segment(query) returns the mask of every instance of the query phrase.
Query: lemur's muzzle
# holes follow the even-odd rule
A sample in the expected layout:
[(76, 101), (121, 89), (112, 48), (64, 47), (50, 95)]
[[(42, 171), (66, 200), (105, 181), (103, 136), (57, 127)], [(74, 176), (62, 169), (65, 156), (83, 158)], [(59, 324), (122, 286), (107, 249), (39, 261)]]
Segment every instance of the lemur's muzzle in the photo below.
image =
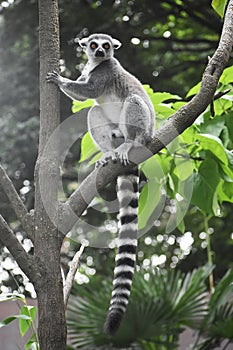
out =
[(104, 51), (102, 51), (104, 50), (100, 48), (98, 49), (97, 49), (95, 53), (95, 57), (104, 57), (105, 55)]

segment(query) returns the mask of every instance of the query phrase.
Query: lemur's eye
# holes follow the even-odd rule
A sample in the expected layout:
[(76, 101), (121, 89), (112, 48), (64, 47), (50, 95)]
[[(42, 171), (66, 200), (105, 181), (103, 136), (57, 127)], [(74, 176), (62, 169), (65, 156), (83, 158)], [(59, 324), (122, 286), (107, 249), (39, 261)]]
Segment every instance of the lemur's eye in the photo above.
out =
[(98, 47), (97, 43), (93, 42), (92, 41), (90, 45), (91, 49), (96, 49)]
[(108, 43), (104, 43), (103, 46), (103, 48), (107, 50), (110, 49), (110, 44)]

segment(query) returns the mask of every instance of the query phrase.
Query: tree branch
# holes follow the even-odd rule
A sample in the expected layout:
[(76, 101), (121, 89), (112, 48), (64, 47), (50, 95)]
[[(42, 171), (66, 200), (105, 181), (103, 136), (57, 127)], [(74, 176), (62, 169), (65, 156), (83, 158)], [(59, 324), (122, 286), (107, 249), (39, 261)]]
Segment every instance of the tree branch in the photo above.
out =
[(71, 290), (75, 275), (79, 266), (79, 264), (80, 258), (85, 248), (85, 246), (86, 245), (82, 244), (79, 250), (74, 256), (71, 262), (70, 261), (70, 266), (69, 271), (66, 278), (64, 286), (64, 302), (65, 306), (67, 306), (69, 295)]
[[(206, 109), (213, 99), (219, 79), (229, 59), (233, 43), (233, 0), (230, 0), (228, 6), (226, 13), (221, 37), (217, 48), (213, 56), (209, 61), (203, 76), (200, 92), (189, 101), (186, 105), (182, 107), (168, 119), (166, 123), (157, 131), (154, 138), (148, 142), (147, 147), (140, 149), (132, 149), (129, 155), (130, 160), (135, 164), (139, 164), (158, 152), (172, 141), (176, 137), (193, 124), (199, 115)], [(60, 217), (59, 228), (64, 235), (71, 229), (73, 225), (81, 215), (96, 194), (109, 183), (113, 181), (118, 175), (123, 173), (128, 172), (132, 169), (133, 165), (126, 167), (119, 164), (115, 164), (109, 163), (107, 166), (93, 171), (82, 183), (78, 189), (77, 188), (65, 204), (61, 204), (60, 211)]]
[(7, 247), (7, 248), (12, 255), (19, 266), (25, 273), (28, 277), (31, 281), (34, 275), (34, 264), (33, 257), (27, 254), (27, 253), (23, 248), (21, 244), (18, 240), (9, 226), (2, 216), (0, 214), (0, 240), (5, 247)]
[(8, 176), (3, 167), (0, 164), (0, 182), (4, 191), (8, 198), (12, 207), (15, 212), (17, 217), (21, 223), (24, 230), (29, 238), (33, 241), (33, 229), (32, 218), (30, 214), (28, 212), (22, 201), (15, 188), (11, 180)]

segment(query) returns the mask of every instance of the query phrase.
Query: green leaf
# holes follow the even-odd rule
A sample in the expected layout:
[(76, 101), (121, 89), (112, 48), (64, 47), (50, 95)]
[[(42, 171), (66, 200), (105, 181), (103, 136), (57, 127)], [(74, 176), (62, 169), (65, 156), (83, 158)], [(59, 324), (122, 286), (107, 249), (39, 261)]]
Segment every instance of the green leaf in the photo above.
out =
[(228, 165), (228, 160), (227, 155), (225, 149), (222, 144), (221, 140), (217, 137), (212, 135), (206, 134), (201, 134), (197, 136), (197, 140), (199, 140), (199, 142), (202, 148), (209, 151), (224, 164)]
[(32, 321), (35, 317), (36, 313), (36, 307), (32, 306), (29, 306), (25, 305), (21, 308), (20, 313), (21, 316), (25, 316), (27, 317), (26, 319), (22, 318), (19, 319), (19, 323), (20, 333), (23, 337), (24, 336), (30, 327), (32, 323)]
[(93, 155), (93, 157), (89, 162), (90, 165), (95, 164), (97, 160), (99, 160), (101, 157), (103, 153), (99, 151), (94, 157)]
[(139, 213), (138, 224), (139, 230), (140, 230), (144, 229), (147, 225), (149, 221), (149, 220), (159, 204), (161, 197), (161, 185), (154, 179), (152, 179), (148, 181), (148, 182), (143, 188), (140, 194), (139, 203)]
[(175, 185), (172, 177), (169, 173), (168, 176), (168, 182), (169, 188), (173, 191), (171, 192), (175, 192)]
[[(224, 69), (224, 70), (221, 76), (219, 81), (224, 84), (226, 85), (233, 82), (233, 66), (231, 66), (229, 67)], [(220, 1), (222, 0), (218, 0)]]
[(224, 276), (216, 286), (215, 289), (214, 293), (211, 297), (210, 302), (210, 306), (213, 307), (219, 307), (229, 301), (230, 301), (230, 298), (233, 294), (233, 269), (229, 269)]
[(39, 350), (39, 345), (37, 341), (36, 336), (37, 335), (33, 334), (25, 346), (25, 350)]
[(200, 132), (203, 134), (208, 134), (214, 136), (219, 137), (225, 125), (225, 121), (224, 116), (216, 116), (216, 117), (212, 119), (204, 120), (204, 122), (199, 125)]
[(18, 317), (16, 316), (11, 316), (7, 318), (0, 322), (0, 328), (1, 328), (7, 325), (13, 321)]
[(228, 159), (228, 165), (229, 169), (233, 174), (233, 151), (226, 150), (226, 152)]
[[(174, 214), (169, 217), (167, 221), (165, 233), (169, 233), (175, 230), (177, 226), (182, 232), (186, 229), (185, 228), (183, 220), (190, 206), (190, 202), (192, 197), (193, 189), (193, 182), (189, 180), (193, 177), (191, 176), (183, 181), (181, 181), (175, 176), (173, 176), (173, 179), (175, 179), (175, 188), (173, 191), (172, 197), (170, 194), (171, 199), (172, 198), (173, 198), (174, 204), (176, 209)], [(176, 181), (176, 179), (178, 180), (180, 181)]]
[(151, 157), (143, 163), (141, 164), (140, 169), (148, 179), (157, 179), (157, 182), (160, 183), (161, 179), (165, 177), (164, 167), (161, 164), (161, 158), (157, 155), (155, 155)]
[(15, 315), (11, 316), (7, 318), (0, 322), (0, 328), (1, 328), (7, 325), (13, 321), (17, 319), (20, 320), (31, 320), (31, 317), (30, 317), (26, 315)]
[(85, 100), (87, 101), (73, 101), (72, 108), (72, 112), (75, 113), (76, 113), (83, 109), (88, 108), (92, 106), (93, 106), (94, 102), (93, 100), (89, 99)]
[(217, 321), (216, 323), (212, 325), (211, 329), (211, 333), (217, 338), (220, 338), (233, 339), (233, 319), (231, 318), (227, 319), (226, 317), (226, 319)]
[(25, 350), (37, 350), (39, 349), (38, 344), (36, 341), (29, 341), (25, 346)]
[(177, 229), (178, 228), (180, 232), (184, 234), (185, 232), (185, 224), (184, 220), (181, 220), (179, 224), (177, 225)]
[(79, 161), (80, 163), (87, 160), (91, 157), (95, 155), (99, 150), (98, 148), (93, 141), (91, 136), (89, 132), (88, 132), (83, 136), (81, 144), (81, 157)]
[(186, 97), (190, 97), (197, 94), (200, 90), (201, 84), (201, 82), (198, 83), (193, 87), (190, 89), (186, 96)]
[(227, 4), (228, 0), (213, 0), (211, 4), (214, 9), (219, 15), (222, 19), (224, 16), (225, 8)]
[(25, 300), (25, 296), (23, 294), (11, 293), (7, 294), (3, 293), (5, 294), (2, 293), (0, 296), (0, 302), (12, 300), (19, 300), (23, 302), (23, 303), (27, 302)]
[(193, 193), (191, 203), (198, 207), (206, 213), (217, 214), (218, 205), (217, 200), (217, 187), (219, 183), (220, 179), (217, 163), (212, 159), (207, 159), (203, 161), (198, 170), (198, 172), (196, 172), (192, 175), (191, 179), (193, 182)]
[(179, 137), (181, 141), (187, 144), (194, 144), (195, 140), (196, 140), (197, 130), (197, 126), (194, 124), (192, 125), (183, 132)]
[(181, 98), (180, 96), (171, 94), (172, 93), (164, 92), (154, 92), (152, 93), (150, 92), (148, 93), (153, 103), (153, 104), (157, 105), (165, 101), (170, 100), (180, 100)]
[(223, 338), (229, 339), (232, 343), (233, 335), (233, 313), (232, 304), (233, 282), (233, 271), (231, 268), (226, 274), (220, 281), (216, 286), (214, 293), (211, 295), (209, 303), (209, 311), (203, 321), (201, 325), (201, 330), (205, 335), (205, 337), (208, 337), (206, 343), (199, 349), (207, 349), (208, 342), (210, 346), (208, 348), (212, 348), (211, 345), (216, 339), (216, 342)]
[(225, 98), (225, 96), (223, 96), (223, 97), (215, 101), (214, 102), (214, 110), (216, 115), (221, 115), (226, 113), (226, 111), (231, 109), (232, 105), (232, 101)]
[(153, 156), (146, 161), (141, 165), (140, 170), (144, 173), (148, 180), (147, 184), (143, 188), (140, 195), (139, 202), (139, 229), (141, 230), (145, 228), (153, 214), (155, 214), (155, 210), (161, 210), (159, 205), (161, 198), (161, 190), (163, 182), (165, 178), (164, 170), (160, 163), (160, 158), (157, 156)]
[(221, 203), (224, 202), (228, 202), (233, 203), (233, 182), (230, 183), (228, 182), (221, 181), (219, 185), (217, 190), (218, 198)]
[(162, 119), (170, 117), (175, 111), (170, 107), (168, 106), (170, 105), (162, 104), (158, 104), (160, 105), (156, 105), (155, 108), (157, 114), (157, 118), (160, 119)]
[(164, 92), (154, 92), (152, 88), (148, 85), (144, 85), (144, 88), (149, 96), (154, 107), (156, 111), (157, 117), (159, 119), (163, 118), (161, 119), (167, 118), (174, 113), (174, 110), (169, 103), (165, 104), (162, 102), (169, 100), (180, 100), (181, 98), (180, 96), (171, 94), (172, 93)]
[(149, 86), (151, 85), (145, 84), (144, 83), (143, 87), (149, 96), (151, 97), (154, 93), (153, 89)]
[[(183, 157), (175, 157), (175, 167), (174, 172), (181, 181), (183, 181), (187, 179), (193, 172), (193, 167), (192, 163), (190, 159), (188, 159), (188, 155), (186, 152)], [(186, 157), (187, 155), (187, 158), (184, 157)]]
[(187, 102), (183, 101), (180, 101), (172, 103), (172, 108), (176, 111), (182, 107), (183, 106), (187, 104)]
[(30, 315), (32, 319), (33, 320), (34, 320), (36, 316), (37, 308), (34, 306), (27, 306), (29, 310)]

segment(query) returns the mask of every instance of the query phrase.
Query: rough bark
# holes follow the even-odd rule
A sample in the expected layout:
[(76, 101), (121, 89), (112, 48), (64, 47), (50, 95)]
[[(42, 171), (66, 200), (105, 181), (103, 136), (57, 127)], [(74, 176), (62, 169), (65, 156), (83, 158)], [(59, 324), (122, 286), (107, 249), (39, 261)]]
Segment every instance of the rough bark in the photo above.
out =
[[(39, 39), (40, 61), (40, 125), (39, 152), (35, 170), (35, 224), (34, 257), (38, 271), (38, 275), (35, 281), (35, 285), (38, 301), (38, 334), (41, 350), (66, 350), (66, 325), (62, 278), (60, 264), (60, 250), (62, 241), (59, 238), (59, 232), (54, 226), (50, 218), (56, 214), (57, 202), (57, 194), (59, 174), (58, 153), (58, 140), (55, 140), (54, 147), (48, 151), (46, 147), (48, 141), (51, 137), (53, 132), (60, 123), (59, 94), (57, 87), (47, 84), (45, 79), (47, 72), (55, 69), (59, 70), (59, 35), (58, 12), (58, 3), (54, 0), (39, 0)], [(43, 195), (42, 187), (46, 196)]]

